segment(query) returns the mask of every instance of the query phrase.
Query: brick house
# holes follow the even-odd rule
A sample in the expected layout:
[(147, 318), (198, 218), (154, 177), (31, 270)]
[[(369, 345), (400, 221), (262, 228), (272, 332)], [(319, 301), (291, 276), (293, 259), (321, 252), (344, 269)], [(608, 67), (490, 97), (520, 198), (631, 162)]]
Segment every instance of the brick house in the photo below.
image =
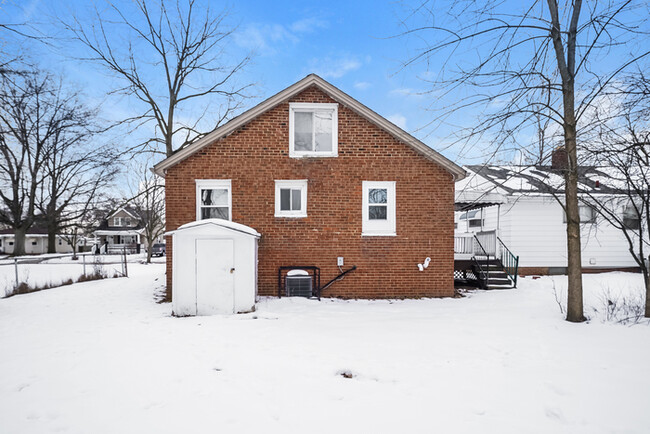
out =
[[(252, 227), (260, 233), (257, 286), (259, 295), (278, 295), (278, 269), (283, 266), (308, 265), (319, 267), (323, 282), (327, 281), (354, 265), (358, 268), (322, 292), (325, 297), (369, 298), (441, 297), (453, 295), (454, 243), (454, 182), (466, 176), (463, 169), (313, 73), (223, 125), (210, 134), (157, 164), (153, 171), (165, 178), (167, 231), (173, 230), (186, 223), (205, 218), (223, 218)], [(171, 293), (173, 259), (171, 237), (167, 237), (167, 291)], [(429, 267), (422, 271), (417, 268), (428, 257), (432, 258)], [(337, 265), (338, 257), (343, 257), (344, 267)]]

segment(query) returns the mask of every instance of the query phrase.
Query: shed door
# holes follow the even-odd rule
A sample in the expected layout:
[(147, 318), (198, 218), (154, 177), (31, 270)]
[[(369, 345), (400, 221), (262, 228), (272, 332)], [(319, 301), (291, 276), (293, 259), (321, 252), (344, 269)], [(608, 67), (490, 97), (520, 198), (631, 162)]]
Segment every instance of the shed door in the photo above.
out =
[(224, 314), (234, 314), (234, 275), (233, 240), (221, 239), (197, 239), (196, 244), (196, 293), (197, 315)]

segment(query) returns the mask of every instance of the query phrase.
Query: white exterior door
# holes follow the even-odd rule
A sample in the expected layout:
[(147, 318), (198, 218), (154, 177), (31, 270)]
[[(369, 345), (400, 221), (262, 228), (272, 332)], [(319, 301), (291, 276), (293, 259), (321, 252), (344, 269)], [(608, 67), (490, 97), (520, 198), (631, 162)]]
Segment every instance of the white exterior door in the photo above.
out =
[(226, 314), (234, 314), (234, 240), (222, 239), (196, 239), (196, 297), (197, 315)]

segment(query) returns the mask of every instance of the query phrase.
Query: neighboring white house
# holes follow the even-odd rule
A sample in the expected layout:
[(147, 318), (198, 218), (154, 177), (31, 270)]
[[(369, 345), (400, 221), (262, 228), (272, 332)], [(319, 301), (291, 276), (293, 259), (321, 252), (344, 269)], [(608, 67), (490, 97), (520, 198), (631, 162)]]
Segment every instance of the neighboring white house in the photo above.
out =
[[(146, 238), (142, 218), (136, 209), (128, 207), (123, 207), (112, 212), (103, 220), (99, 226), (93, 233), (95, 237), (95, 242), (101, 249), (101, 253), (117, 253), (125, 250), (130, 253), (140, 252), (141, 245), (146, 243)], [(152, 242), (157, 243), (165, 242), (161, 230), (161, 234)]]
[[(25, 254), (40, 254), (47, 253), (48, 249), (48, 237), (46, 229), (38, 228), (28, 229), (25, 239)], [(11, 254), (14, 250), (15, 238), (13, 229), (4, 229), (0, 231), (0, 253)], [(72, 245), (63, 237), (57, 234), (56, 239), (56, 253), (73, 253)]]
[[(476, 234), (490, 255), (501, 245), (505, 245), (514, 255), (519, 256), (519, 274), (565, 274), (567, 265), (566, 240), (566, 218), (562, 207), (555, 198), (554, 193), (562, 200), (564, 194), (559, 187), (563, 185), (562, 174), (550, 166), (511, 166), (480, 165), (464, 167), (468, 174), (466, 178), (456, 183), (456, 257), (461, 258), (470, 254), (466, 247), (473, 244), (465, 242)], [(587, 205), (580, 204), (582, 251), (582, 265), (586, 272), (611, 269), (633, 269), (637, 267), (622, 232), (596, 216), (596, 211)], [(599, 195), (620, 195), (620, 190), (615, 190), (616, 182), (608, 175), (606, 169), (591, 167), (580, 167), (579, 191)], [(630, 225), (639, 224), (631, 220)]]

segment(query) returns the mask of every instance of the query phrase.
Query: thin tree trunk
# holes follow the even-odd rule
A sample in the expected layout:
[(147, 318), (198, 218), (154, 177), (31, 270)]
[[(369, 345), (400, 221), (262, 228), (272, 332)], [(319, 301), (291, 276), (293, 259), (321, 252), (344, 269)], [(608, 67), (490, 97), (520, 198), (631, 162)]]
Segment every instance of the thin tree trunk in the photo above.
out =
[[(650, 274), (648, 270), (644, 270), (644, 278), (646, 290), (645, 297), (645, 316), (646, 318), (650, 318)], [(648, 258), (649, 262), (650, 260), (650, 255)]]
[(565, 201), (567, 220), (567, 249), (568, 263), (567, 320), (571, 322), (581, 322), (585, 320), (583, 308), (582, 271), (580, 225), (578, 194), (578, 168), (576, 138), (576, 125), (574, 105), (574, 95), (573, 82), (572, 80), (565, 85), (564, 106), (565, 126), (564, 124), (565, 145), (567, 153), (567, 169), (565, 173)]
[(149, 264), (151, 263), (152, 253), (152, 247), (154, 245), (150, 242), (148, 242), (147, 245), (147, 256), (146, 263)]
[(22, 226), (18, 228), (15, 228), (14, 235), (14, 243), (13, 256), (20, 256), (25, 254), (25, 245), (26, 229)]

